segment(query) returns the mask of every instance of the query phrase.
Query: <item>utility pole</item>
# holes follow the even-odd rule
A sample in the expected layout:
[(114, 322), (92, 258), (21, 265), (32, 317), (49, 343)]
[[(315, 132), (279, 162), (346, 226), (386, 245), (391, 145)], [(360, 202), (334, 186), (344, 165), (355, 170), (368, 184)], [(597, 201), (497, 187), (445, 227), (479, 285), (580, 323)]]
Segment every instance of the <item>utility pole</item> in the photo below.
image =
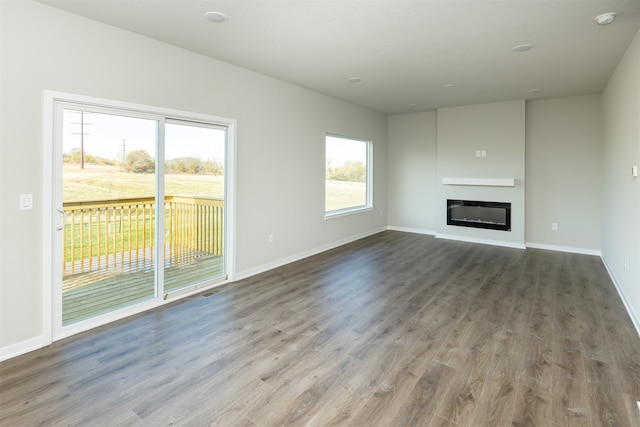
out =
[(122, 162), (123, 166), (126, 160), (126, 141), (128, 140), (123, 138), (122, 141)]
[(84, 132), (84, 128), (85, 124), (90, 125), (94, 123), (84, 123), (84, 115), (87, 114), (85, 111), (77, 111), (80, 115), (80, 122), (72, 122), (72, 124), (80, 124), (80, 133), (71, 133), (80, 135), (80, 166), (83, 170), (85, 166), (84, 138), (84, 136), (89, 134)]

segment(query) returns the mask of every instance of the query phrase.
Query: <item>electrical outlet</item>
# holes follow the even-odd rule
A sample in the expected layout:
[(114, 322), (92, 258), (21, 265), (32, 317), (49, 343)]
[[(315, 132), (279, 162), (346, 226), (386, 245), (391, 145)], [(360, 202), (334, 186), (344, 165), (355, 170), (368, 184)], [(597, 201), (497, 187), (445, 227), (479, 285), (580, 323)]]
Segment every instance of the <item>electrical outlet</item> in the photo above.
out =
[(271, 244), (273, 244), (275, 240), (275, 235), (273, 234), (269, 234), (268, 238), (268, 242)]
[(552, 223), (552, 229), (553, 231), (557, 231), (558, 229), (558, 224), (556, 223)]

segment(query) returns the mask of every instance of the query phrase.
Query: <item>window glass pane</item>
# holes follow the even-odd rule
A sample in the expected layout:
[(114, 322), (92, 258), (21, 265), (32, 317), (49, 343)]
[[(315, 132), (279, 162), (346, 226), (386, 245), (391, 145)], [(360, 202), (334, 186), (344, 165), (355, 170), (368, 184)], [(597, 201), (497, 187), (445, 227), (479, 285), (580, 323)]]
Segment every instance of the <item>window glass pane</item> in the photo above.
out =
[(325, 208), (326, 212), (344, 211), (368, 206), (368, 174), (369, 142), (333, 136), (326, 136)]
[(155, 173), (157, 121), (126, 116), (87, 111), (65, 109), (63, 119), (64, 138), (63, 142), (64, 202), (75, 202), (93, 200), (106, 200), (136, 197), (155, 197)]
[(224, 168), (225, 160), (226, 128), (211, 127), (187, 122), (177, 123), (170, 123), (165, 124), (165, 260), (164, 291), (175, 291), (222, 275), (224, 270), (223, 255), (224, 229)]
[(157, 293), (154, 270), (156, 266), (155, 249), (157, 241), (155, 231), (156, 205), (155, 201), (157, 120), (153, 120), (85, 110), (64, 109), (62, 120), (62, 208), (64, 212), (64, 226), (62, 230), (62, 326), (68, 325), (121, 309), (154, 298)]

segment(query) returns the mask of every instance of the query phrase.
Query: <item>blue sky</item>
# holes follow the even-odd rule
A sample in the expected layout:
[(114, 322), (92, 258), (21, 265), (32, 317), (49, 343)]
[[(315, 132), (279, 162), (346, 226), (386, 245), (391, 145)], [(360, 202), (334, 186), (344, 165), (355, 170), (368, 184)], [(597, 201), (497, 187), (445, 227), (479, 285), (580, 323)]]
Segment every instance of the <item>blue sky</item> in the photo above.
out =
[[(123, 151), (123, 138), (125, 152), (145, 149), (152, 157), (156, 158), (156, 131), (157, 121), (148, 119), (135, 118), (99, 113), (84, 112), (84, 153), (109, 159), (121, 160)], [(194, 157), (204, 160), (224, 161), (225, 131), (220, 129), (172, 124), (166, 124), (166, 131), (165, 158), (170, 159), (182, 157)], [(63, 121), (63, 152), (67, 153), (74, 149), (80, 149), (81, 115), (79, 111), (65, 110)]]

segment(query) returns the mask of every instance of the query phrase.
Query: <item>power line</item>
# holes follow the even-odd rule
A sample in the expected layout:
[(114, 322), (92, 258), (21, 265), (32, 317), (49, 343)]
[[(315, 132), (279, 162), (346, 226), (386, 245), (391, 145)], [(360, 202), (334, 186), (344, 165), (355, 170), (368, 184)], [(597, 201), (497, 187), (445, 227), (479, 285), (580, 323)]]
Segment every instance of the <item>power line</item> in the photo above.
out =
[(94, 123), (84, 123), (84, 115), (90, 113), (83, 111), (73, 111), (80, 114), (80, 122), (69, 122), (72, 124), (80, 124), (80, 132), (76, 133), (72, 132), (72, 134), (80, 134), (80, 165), (81, 169), (84, 169), (85, 158), (84, 145), (84, 136), (90, 134), (84, 132), (84, 125), (91, 125)]
[(126, 158), (126, 141), (128, 140), (123, 138), (122, 141), (122, 162), (124, 165)]

